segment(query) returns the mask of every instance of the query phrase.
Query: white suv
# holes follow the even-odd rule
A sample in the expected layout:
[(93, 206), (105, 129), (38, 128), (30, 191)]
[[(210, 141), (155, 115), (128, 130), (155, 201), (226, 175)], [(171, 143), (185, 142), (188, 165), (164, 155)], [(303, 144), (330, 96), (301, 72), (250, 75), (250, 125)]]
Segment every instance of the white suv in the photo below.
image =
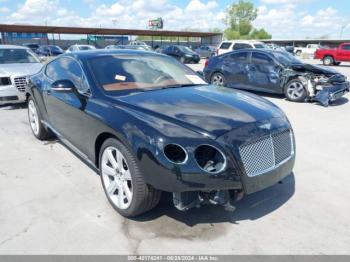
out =
[(236, 50), (242, 49), (253, 48), (266, 48), (266, 46), (263, 42), (243, 40), (238, 40), (236, 41), (223, 41), (219, 46), (218, 51), (218, 55), (222, 54)]
[(28, 48), (20, 46), (8, 45), (0, 45), (0, 105), (10, 103), (22, 103), (26, 101), (27, 85), (28, 77), (39, 72), (43, 66), (38, 57)]
[(71, 52), (84, 51), (88, 50), (92, 50), (96, 49), (96, 47), (91, 45), (80, 45), (76, 44), (71, 46), (67, 49), (66, 53), (67, 51), (67, 53)]

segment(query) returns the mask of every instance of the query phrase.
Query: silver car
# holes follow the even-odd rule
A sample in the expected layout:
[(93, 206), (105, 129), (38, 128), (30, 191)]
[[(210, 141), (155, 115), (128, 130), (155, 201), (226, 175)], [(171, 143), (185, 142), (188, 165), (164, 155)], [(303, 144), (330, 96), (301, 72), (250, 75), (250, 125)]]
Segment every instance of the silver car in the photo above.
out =
[(39, 72), (43, 66), (36, 54), (32, 52), (29, 48), (19, 46), (9, 45), (0, 45), (0, 105), (10, 103), (22, 103), (26, 101), (27, 89), (26, 91), (28, 77)]

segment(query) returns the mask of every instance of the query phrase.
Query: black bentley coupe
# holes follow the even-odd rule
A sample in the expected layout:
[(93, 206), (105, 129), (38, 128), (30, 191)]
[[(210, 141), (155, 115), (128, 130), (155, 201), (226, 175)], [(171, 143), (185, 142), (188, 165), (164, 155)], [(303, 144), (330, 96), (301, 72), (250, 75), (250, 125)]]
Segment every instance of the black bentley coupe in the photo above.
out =
[(30, 125), (33, 133), (37, 138), (42, 140), (54, 135), (86, 161), (96, 167), (100, 174), (103, 187), (109, 202), (122, 215), (128, 217), (136, 216), (153, 208), (158, 204), (162, 191), (172, 192), (174, 205), (182, 211), (204, 203), (210, 203), (223, 205), (230, 209), (233, 200), (271, 186), (281, 180), (292, 172), (295, 159), (295, 146), (292, 128), (284, 113), (276, 106), (267, 100), (251, 94), (227, 88), (209, 85), (193, 71), (173, 58), (152, 52), (125, 50), (101, 50), (63, 54), (45, 65), (40, 73), (32, 77), (29, 82), (28, 113)]

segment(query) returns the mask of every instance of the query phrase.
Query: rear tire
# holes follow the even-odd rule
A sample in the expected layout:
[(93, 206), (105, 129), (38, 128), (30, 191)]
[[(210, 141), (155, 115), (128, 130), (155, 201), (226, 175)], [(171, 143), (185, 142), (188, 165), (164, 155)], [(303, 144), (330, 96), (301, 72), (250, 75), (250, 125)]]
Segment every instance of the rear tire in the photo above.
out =
[(51, 138), (53, 135), (51, 131), (46, 129), (42, 123), (42, 119), (40, 111), (36, 104), (36, 103), (32, 97), (28, 97), (28, 116), (29, 122), (32, 132), (37, 139), (41, 140), (45, 140)]
[(146, 184), (143, 175), (138, 166), (136, 159), (129, 149), (120, 142), (113, 138), (109, 138), (104, 142), (100, 151), (99, 162), (101, 180), (103, 188), (108, 200), (114, 209), (120, 214), (125, 217), (134, 217), (150, 210), (158, 204), (161, 196), (161, 192)]
[(217, 72), (213, 74), (211, 78), (211, 84), (219, 86), (224, 86), (226, 82), (225, 77), (222, 73), (218, 72)]
[(328, 66), (330, 66), (334, 64), (334, 60), (332, 56), (325, 56), (323, 59), (323, 65)]
[(289, 81), (284, 89), (284, 94), (287, 100), (294, 102), (303, 102), (307, 100), (308, 96), (307, 90), (303, 84), (300, 79), (296, 78)]

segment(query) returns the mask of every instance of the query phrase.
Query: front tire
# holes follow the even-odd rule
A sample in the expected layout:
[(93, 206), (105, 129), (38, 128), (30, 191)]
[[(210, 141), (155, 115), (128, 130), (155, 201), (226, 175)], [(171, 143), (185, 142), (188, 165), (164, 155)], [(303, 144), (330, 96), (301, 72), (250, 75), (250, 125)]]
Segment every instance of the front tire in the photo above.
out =
[(114, 209), (120, 214), (125, 217), (134, 217), (152, 209), (158, 204), (161, 196), (161, 191), (157, 190), (146, 184), (143, 175), (138, 166), (136, 159), (129, 149), (116, 139), (110, 138), (105, 141), (102, 146), (99, 157), (100, 161), (100, 174), (103, 187), (108, 200)]
[(284, 90), (284, 93), (287, 100), (294, 102), (303, 102), (307, 100), (308, 94), (306, 89), (300, 79), (294, 79), (290, 81), (289, 81), (286, 86)]
[(302, 51), (298, 50), (296, 53), (297, 56), (300, 56), (302, 53)]
[(45, 140), (51, 137), (52, 133), (44, 127), (41, 121), (42, 120), (40, 112), (36, 104), (36, 103), (32, 97), (28, 97), (28, 116), (29, 122), (32, 132), (37, 139), (41, 140)]
[(326, 66), (330, 66), (334, 64), (334, 60), (332, 56), (325, 56), (323, 59), (323, 64)]

